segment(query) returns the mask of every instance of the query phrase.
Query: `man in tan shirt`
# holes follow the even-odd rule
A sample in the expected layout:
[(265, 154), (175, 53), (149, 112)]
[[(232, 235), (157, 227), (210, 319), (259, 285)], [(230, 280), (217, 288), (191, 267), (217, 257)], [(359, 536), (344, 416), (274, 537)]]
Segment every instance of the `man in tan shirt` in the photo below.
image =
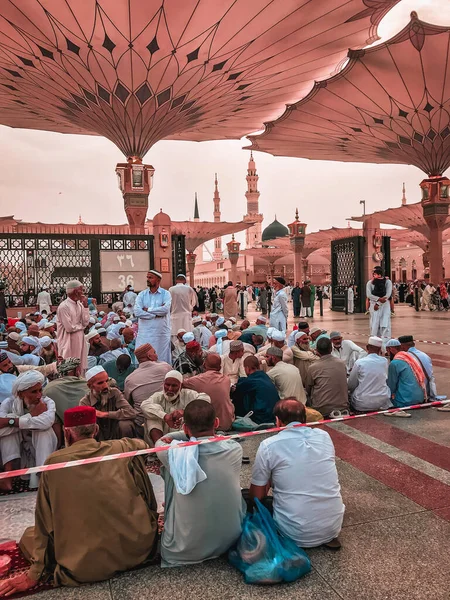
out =
[(219, 420), (219, 428), (226, 431), (230, 429), (235, 417), (234, 406), (230, 398), (230, 388), (231, 384), (229, 376), (221, 374), (221, 359), (220, 355), (213, 353), (209, 353), (204, 364), (205, 372), (201, 374), (183, 381), (183, 388), (207, 394), (211, 399), (211, 403), (215, 410), (216, 415)]
[(136, 416), (136, 412), (125, 399), (122, 393), (116, 388), (109, 387), (108, 380), (108, 375), (102, 366), (96, 366), (86, 372), (86, 377), (89, 393), (80, 400), (80, 406), (91, 406), (96, 409), (96, 414), (99, 427), (98, 440), (105, 440), (119, 439), (123, 437), (135, 437), (135, 429), (134, 424)]
[(269, 348), (266, 354), (267, 363), (270, 368), (267, 373), (277, 389), (280, 399), (290, 398), (293, 397), (304, 404), (306, 404), (306, 395), (298, 369), (294, 365), (283, 362), (283, 350), (274, 346)]
[(310, 397), (311, 401), (311, 407), (317, 410), (325, 417), (334, 414), (340, 416), (341, 411), (347, 411), (348, 407), (348, 396), (347, 375), (345, 363), (339, 359), (331, 355), (332, 349), (332, 344), (330, 338), (320, 338), (317, 342), (316, 349), (321, 359), (310, 365), (306, 377), (305, 385), (306, 391)]
[[(45, 472), (41, 476), (36, 505), (36, 524), (25, 531), (20, 542), (20, 550), (32, 564), (28, 570), (14, 577), (0, 581), (0, 597), (26, 591), (52, 575), (55, 585), (72, 586), (109, 579), (119, 572), (134, 568), (155, 555), (157, 538), (157, 504), (142, 456), (116, 460)], [(91, 407), (75, 407), (65, 411), (64, 428), (66, 447), (51, 454), (45, 464), (52, 464), (89, 458), (99, 458), (112, 454), (145, 449), (146, 445), (142, 440), (128, 439), (98, 442), (94, 439), (98, 430), (96, 423), (96, 411)]]

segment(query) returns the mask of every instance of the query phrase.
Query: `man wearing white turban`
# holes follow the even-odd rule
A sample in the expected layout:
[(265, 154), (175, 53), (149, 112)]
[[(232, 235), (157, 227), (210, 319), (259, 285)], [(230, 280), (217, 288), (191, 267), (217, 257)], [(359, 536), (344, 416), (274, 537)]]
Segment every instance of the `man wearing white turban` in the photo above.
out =
[(153, 446), (163, 435), (171, 432), (180, 430), (182, 423), (182, 419), (185, 407), (191, 402), (198, 399), (205, 400), (211, 402), (210, 397), (206, 394), (182, 388), (183, 377), (179, 371), (171, 370), (165, 376), (163, 387), (163, 391), (155, 393), (141, 404), (141, 410), (145, 418), (145, 440)]
[(84, 330), (89, 323), (90, 316), (87, 297), (83, 294), (83, 285), (80, 281), (72, 280), (66, 285), (67, 299), (60, 304), (57, 310), (57, 338), (59, 355), (63, 358), (78, 357), (81, 361), (81, 368), (84, 372), (87, 366), (87, 346), (84, 336)]
[[(4, 471), (10, 471), (20, 468), (20, 458), (23, 467), (39, 466), (43, 465), (49, 455), (57, 449), (57, 438), (52, 428), (55, 422), (56, 407), (54, 401), (43, 395), (44, 376), (40, 373), (35, 371), (29, 371), (19, 375), (13, 384), (11, 396), (2, 402), (0, 406), (0, 453)], [(0, 489), (10, 490), (12, 486), (12, 479), (5, 479), (0, 485)]]

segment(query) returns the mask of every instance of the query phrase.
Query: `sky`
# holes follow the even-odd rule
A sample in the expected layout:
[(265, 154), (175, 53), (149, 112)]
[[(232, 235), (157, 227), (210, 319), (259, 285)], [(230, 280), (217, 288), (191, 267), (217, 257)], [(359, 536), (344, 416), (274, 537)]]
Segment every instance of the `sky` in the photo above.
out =
[[(80, 214), (84, 222), (118, 224), (126, 222), (122, 199), (114, 170), (116, 163), (125, 161), (123, 156), (111, 141), (99, 137), (70, 135), (15, 129), (0, 126), (0, 216), (12, 215), (25, 221), (77, 223)], [(360, 200), (366, 200), (366, 213), (400, 205), (402, 194), (402, 182), (406, 182), (406, 195), (409, 203), (421, 200), (418, 185), (425, 175), (416, 167), (401, 165), (372, 165), (318, 161), (279, 157), (257, 152), (254, 156), (259, 177), (260, 212), (264, 214), (263, 228), (276, 218), (285, 224), (293, 221), (296, 207), (309, 232), (336, 226), (346, 226), (348, 217), (362, 214)], [(239, 221), (246, 212), (246, 172), (249, 153), (241, 148), (249, 143), (245, 139), (236, 141), (194, 142), (160, 141), (147, 153), (144, 162), (155, 167), (154, 186), (150, 194), (148, 215), (151, 219), (162, 207), (175, 221), (193, 218), (194, 195), (197, 191), (201, 220), (213, 220), (214, 172), (218, 173), (222, 220)], [(450, 0), (403, 0), (383, 19), (378, 32), (383, 42), (408, 24), (410, 12), (414, 9), (423, 21), (450, 26)], [(244, 233), (235, 236), (240, 241), (244, 241)]]

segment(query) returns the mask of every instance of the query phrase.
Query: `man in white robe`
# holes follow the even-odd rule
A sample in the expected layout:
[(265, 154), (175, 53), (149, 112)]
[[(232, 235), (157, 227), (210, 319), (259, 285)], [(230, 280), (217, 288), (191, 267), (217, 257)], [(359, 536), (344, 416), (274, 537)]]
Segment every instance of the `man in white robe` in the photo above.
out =
[(52, 305), (51, 297), (48, 291), (46, 286), (42, 286), (42, 291), (38, 294), (37, 299), (37, 303), (40, 314), (45, 310), (48, 316), (51, 312), (51, 303)]
[[(391, 338), (391, 310), (389, 300), (392, 294), (392, 284), (391, 280), (383, 277), (383, 273), (381, 267), (375, 267), (373, 271), (373, 279), (368, 281), (366, 285), (366, 296), (370, 302), (369, 308), (370, 314), (370, 336), (380, 337), (383, 341), (383, 350), (386, 344)], [(374, 280), (384, 280), (385, 282), (385, 289), (384, 294), (380, 296), (375, 294), (376, 288), (376, 284), (379, 284)]]
[(147, 343), (152, 345), (161, 361), (171, 364), (172, 360), (171, 355), (171, 319), (170, 315), (172, 298), (170, 293), (159, 286), (163, 275), (154, 270), (150, 270), (147, 274), (147, 284), (149, 289), (140, 292), (136, 300), (135, 307), (135, 315), (138, 319), (138, 332), (136, 340), (136, 348)]
[(176, 285), (169, 288), (169, 291), (172, 298), (171, 311), (172, 337), (172, 341), (175, 341), (175, 338), (179, 329), (183, 329), (188, 332), (193, 330), (192, 319), (192, 312), (197, 303), (197, 294), (190, 286), (186, 285), (186, 278), (184, 274), (179, 274), (176, 279)]
[(204, 350), (209, 350), (209, 343), (212, 336), (210, 331), (203, 322), (201, 317), (197, 316), (192, 319), (192, 322), (194, 326), (193, 332), (195, 340), (198, 341)]
[(81, 361), (81, 369), (84, 371), (87, 367), (88, 346), (85, 340), (84, 331), (89, 322), (90, 316), (87, 297), (83, 294), (83, 284), (77, 280), (72, 280), (66, 285), (67, 299), (60, 304), (57, 310), (57, 338), (58, 352), (61, 357), (65, 359), (73, 357), (78, 357)]
[(137, 298), (137, 294), (135, 292), (133, 287), (129, 286), (123, 297), (124, 309), (125, 310), (132, 315), (134, 314), (134, 310), (135, 304)]
[[(19, 462), (21, 459), (23, 467), (39, 466), (43, 465), (49, 455), (57, 450), (57, 438), (52, 427), (55, 421), (56, 409), (54, 401), (43, 395), (44, 375), (35, 371), (29, 371), (19, 375), (12, 386), (11, 396), (3, 401), (0, 406), (0, 461), (3, 465), (4, 471), (11, 471), (21, 466)], [(6, 479), (0, 489), (10, 490), (12, 486), (12, 479)], [(35, 476), (31, 487), (37, 487), (37, 480)]]
[(286, 283), (283, 277), (276, 277), (273, 282), (273, 286), (275, 291), (273, 304), (270, 316), (270, 326), (281, 331), (287, 331), (288, 306), (288, 300), (284, 288)]
[(347, 370), (347, 375), (350, 373), (356, 361), (363, 357), (367, 356), (367, 352), (362, 348), (350, 340), (343, 339), (341, 333), (337, 331), (333, 331), (330, 333), (330, 337), (332, 344), (332, 355), (341, 360), (345, 363)]

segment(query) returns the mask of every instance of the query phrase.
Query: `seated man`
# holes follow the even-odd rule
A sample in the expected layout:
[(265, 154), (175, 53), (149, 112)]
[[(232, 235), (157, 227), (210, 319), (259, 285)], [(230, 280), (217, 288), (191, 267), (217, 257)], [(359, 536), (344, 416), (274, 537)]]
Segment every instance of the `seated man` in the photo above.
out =
[(163, 387), (163, 391), (155, 393), (141, 404), (141, 410), (145, 419), (145, 438), (153, 445), (164, 435), (171, 431), (176, 431), (180, 429), (185, 407), (194, 400), (199, 399), (203, 399), (210, 403), (210, 398), (205, 394), (182, 388), (183, 379), (181, 374), (178, 371), (172, 370), (165, 375)]
[(185, 343), (183, 339), (184, 335), (187, 333), (185, 329), (181, 328), (177, 331), (175, 338), (172, 337), (173, 341), (172, 358), (174, 361), (185, 349)]
[[(402, 407), (422, 403), (426, 400), (426, 382), (425, 375), (423, 370), (415, 358), (409, 352), (399, 351), (389, 365), (387, 383), (391, 393), (391, 401), (395, 407)], [(412, 415), (404, 411), (389, 413), (389, 416), (408, 418)]]
[[(11, 396), (3, 401), (0, 406), (0, 456), (3, 463), (3, 471), (10, 471), (20, 468), (20, 460), (25, 467), (39, 466), (43, 465), (49, 455), (57, 449), (57, 437), (53, 429), (55, 421), (55, 402), (43, 394), (43, 386), (45, 379), (41, 373), (31, 370), (18, 376), (12, 386)], [(5, 479), (0, 484), (0, 489), (7, 491), (12, 490), (12, 479)], [(33, 480), (33, 487), (37, 483)]]
[(106, 340), (106, 338), (102, 338), (97, 329), (93, 329), (85, 336), (85, 340), (89, 343), (88, 355), (91, 356), (99, 357), (105, 353), (109, 350), (109, 346)]
[(111, 388), (108, 383), (108, 375), (102, 366), (97, 366), (90, 369), (86, 372), (86, 377), (89, 393), (80, 400), (80, 406), (91, 406), (95, 408), (99, 427), (98, 439), (101, 441), (106, 440), (119, 439), (125, 437), (135, 437), (135, 429), (134, 424), (136, 416), (136, 412), (125, 399), (122, 393), (116, 388)]
[(110, 340), (109, 345), (110, 343), (109, 349), (105, 353), (100, 355), (97, 359), (98, 360), (98, 364), (102, 365), (111, 360), (116, 360), (120, 355), (129, 353), (124, 349), (121, 340), (117, 338)]
[(244, 360), (244, 366), (246, 377), (240, 377), (234, 389), (231, 393), (236, 415), (242, 417), (253, 411), (251, 418), (256, 424), (267, 423), (273, 423), (273, 409), (279, 398), (278, 392), (271, 378), (264, 372), (260, 368), (259, 359), (255, 356), (247, 356)]
[(194, 326), (193, 332), (195, 340), (201, 345), (202, 349), (207, 350), (209, 346), (209, 344), (212, 334), (203, 322), (201, 317), (198, 316), (193, 318), (192, 322)]
[(109, 377), (115, 380), (116, 386), (119, 390), (123, 392), (126, 378), (132, 373), (133, 373), (136, 368), (131, 361), (131, 356), (128, 354), (121, 354), (117, 359), (108, 361), (103, 364), (103, 368), (107, 373)]
[(272, 346), (281, 349), (283, 354), (283, 362), (288, 364), (293, 365), (293, 354), (292, 350), (286, 343), (286, 337), (285, 333), (275, 329), (272, 334)]
[(292, 397), (296, 398), (300, 402), (306, 405), (306, 395), (299, 371), (294, 365), (283, 362), (283, 353), (281, 349), (274, 346), (267, 351), (266, 357), (267, 363), (270, 368), (268, 374), (277, 389), (280, 399)]
[(398, 340), (401, 344), (400, 351), (407, 352), (413, 355), (421, 367), (424, 372), (426, 383), (427, 400), (433, 400), (437, 394), (435, 378), (434, 378), (432, 361), (429, 355), (415, 347), (414, 339), (412, 335), (406, 335), (404, 336), (399, 336)]
[(398, 339), (392, 338), (386, 344), (386, 351), (389, 362), (392, 361), (396, 354), (401, 351), (401, 345)]
[(343, 340), (341, 333), (336, 331), (330, 332), (330, 338), (333, 346), (332, 351), (332, 356), (340, 359), (345, 363), (348, 375), (350, 373), (356, 360), (367, 355), (367, 352), (350, 340)]
[(316, 342), (319, 336), (327, 332), (321, 328), (317, 327), (313, 327), (310, 331), (310, 341), (311, 349), (315, 349), (316, 345)]
[(199, 375), (189, 378), (183, 382), (183, 388), (206, 394), (210, 397), (212, 405), (219, 420), (219, 429), (226, 431), (230, 430), (234, 419), (235, 413), (233, 404), (230, 399), (230, 380), (228, 376), (221, 373), (221, 358), (218, 354), (212, 353), (208, 353), (204, 364), (205, 372)]
[(390, 400), (390, 391), (386, 383), (388, 372), (388, 360), (381, 355), (382, 349), (382, 339), (378, 337), (370, 336), (367, 347), (367, 356), (359, 359), (355, 362), (348, 380), (348, 388), (351, 393), (351, 406), (355, 411), (364, 412), (383, 410), (392, 406)]
[[(189, 493), (181, 493), (177, 491), (180, 475), (177, 468), (184, 459), (183, 455), (189, 448), (177, 449), (157, 453), (164, 466), (162, 473), (165, 483), (165, 522), (161, 540), (161, 567), (172, 567), (197, 563), (222, 556), (240, 537), (245, 508), (241, 493), (240, 478), (242, 451), (240, 444), (231, 439), (211, 444), (198, 445), (198, 465), (207, 477), (197, 482)], [(169, 434), (157, 443), (158, 447), (174, 440), (187, 441), (193, 437), (200, 440), (214, 436), (219, 423), (212, 405), (204, 400), (196, 400), (185, 406), (183, 433)], [(169, 453), (173, 453), (173, 460), (169, 461)]]
[[(239, 341), (246, 345), (251, 345), (256, 353), (263, 345), (264, 339), (262, 335), (255, 333), (248, 333), (246, 331), (241, 334)], [(244, 348), (245, 350), (245, 345)]]
[[(36, 525), (26, 530), (20, 542), (20, 549), (32, 565), (26, 572), (0, 582), (0, 596), (26, 591), (51, 576), (55, 585), (72, 586), (106, 580), (119, 573), (136, 567), (156, 554), (157, 532), (157, 506), (152, 487), (146, 471), (144, 457), (137, 457), (105, 462), (96, 462), (75, 468), (47, 471), (42, 474), (36, 504)], [(48, 465), (144, 449), (147, 445), (142, 440), (128, 439), (98, 442), (94, 439), (98, 432), (95, 409), (89, 407), (77, 407), (67, 410), (64, 416), (64, 431), (66, 447), (52, 454), (47, 460)]]
[(200, 344), (195, 340), (187, 343), (186, 346), (185, 351), (180, 353), (178, 357), (174, 360), (173, 367), (182, 374), (184, 379), (200, 374), (203, 370), (203, 365), (206, 354), (205, 355)]
[(134, 408), (137, 414), (135, 424), (137, 433), (140, 438), (144, 439), (144, 416), (141, 409), (142, 402), (148, 399), (156, 392), (162, 391), (165, 375), (173, 369), (169, 364), (158, 360), (158, 357), (153, 347), (149, 343), (139, 346), (135, 351), (135, 355), (139, 363), (139, 367), (125, 379), (124, 397)]
[(310, 331), (309, 324), (305, 321), (301, 321), (300, 323), (299, 321), (297, 328), (293, 330), (290, 334), (288, 338), (288, 345), (290, 348), (294, 346), (295, 342), (295, 337), (297, 333), (302, 332), (309, 336), (310, 335)]
[(267, 336), (267, 325), (266, 327), (267, 319), (262, 315), (257, 317), (255, 325), (249, 327), (245, 330), (244, 334), (252, 334), (261, 335), (265, 343)]
[(228, 376), (232, 385), (236, 384), (239, 377), (246, 377), (244, 366), (243, 364), (245, 351), (243, 343), (239, 340), (234, 341), (230, 342), (230, 349), (228, 354), (223, 355), (222, 360), (222, 368), (223, 374)]
[(68, 409), (79, 405), (80, 401), (89, 391), (86, 380), (80, 376), (81, 370), (79, 358), (68, 358), (63, 360), (57, 365), (58, 378), (49, 382), (45, 388), (45, 394), (55, 402), (57, 419), (62, 424), (64, 420), (64, 412)]
[(273, 517), (281, 533), (292, 539), (301, 547), (313, 547), (324, 545), (334, 549), (340, 549), (340, 543), (337, 537), (341, 530), (345, 508), (342, 500), (335, 460), (335, 450), (329, 434), (323, 430), (309, 427), (291, 427), (296, 424), (305, 423), (306, 419), (305, 408), (301, 403), (286, 399), (278, 402), (274, 409), (277, 427), (289, 427), (276, 435), (262, 441), (258, 449), (252, 473), (250, 496), (262, 500), (267, 494), (269, 487), (273, 488)]
[(334, 414), (334, 416), (340, 416), (341, 412), (345, 410), (344, 415), (348, 409), (348, 398), (347, 375), (346, 367), (343, 361), (331, 355), (332, 349), (332, 344), (330, 339), (326, 337), (320, 337), (316, 344), (316, 350), (321, 359), (311, 364), (306, 376), (305, 389), (311, 401), (310, 406), (321, 413), (325, 417)]
[(311, 351), (309, 337), (304, 331), (297, 331), (294, 339), (295, 341), (294, 346), (292, 347), (294, 366), (298, 368), (302, 380), (303, 386), (306, 380), (306, 375), (311, 364), (320, 359), (315, 353)]

